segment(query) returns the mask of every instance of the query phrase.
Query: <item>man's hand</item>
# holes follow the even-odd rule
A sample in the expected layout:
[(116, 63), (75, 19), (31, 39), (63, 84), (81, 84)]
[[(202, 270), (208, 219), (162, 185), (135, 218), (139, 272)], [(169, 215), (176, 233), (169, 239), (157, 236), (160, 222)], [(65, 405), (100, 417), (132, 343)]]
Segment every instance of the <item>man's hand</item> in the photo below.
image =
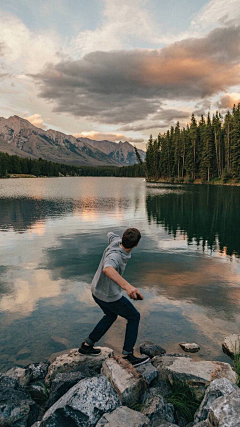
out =
[(112, 267), (105, 267), (103, 270), (104, 274), (116, 283), (123, 289), (125, 290), (130, 298), (135, 300), (140, 299), (143, 300), (143, 296), (140, 291), (129, 283)]
[[(136, 288), (129, 284), (129, 285), (126, 289), (126, 291), (128, 295), (130, 298), (135, 300), (140, 299), (143, 300), (143, 296), (140, 291)], [(137, 294), (138, 295), (139, 295), (140, 298), (138, 298)]]

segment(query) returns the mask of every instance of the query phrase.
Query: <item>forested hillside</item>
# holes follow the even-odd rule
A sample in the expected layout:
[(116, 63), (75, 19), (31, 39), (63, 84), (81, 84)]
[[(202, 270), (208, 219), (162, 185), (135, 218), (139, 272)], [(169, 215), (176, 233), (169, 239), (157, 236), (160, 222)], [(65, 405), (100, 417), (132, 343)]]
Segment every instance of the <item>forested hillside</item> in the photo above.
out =
[(15, 155), (9, 155), (0, 151), (0, 178), (7, 177), (12, 174), (16, 174), (33, 175), (38, 177), (43, 176), (51, 177), (52, 176), (119, 176), (128, 177), (145, 176), (144, 166), (141, 164), (136, 164), (129, 166), (118, 167), (106, 166), (100, 166), (96, 167), (90, 166), (83, 166), (79, 167), (56, 163), (39, 158), (37, 161), (29, 158), (22, 158)]
[(146, 157), (146, 173), (148, 179), (158, 180), (162, 178), (174, 180), (176, 182), (192, 182), (197, 179), (208, 182), (215, 179), (226, 181), (230, 179), (240, 180), (240, 104), (234, 106), (232, 112), (228, 112), (223, 118), (218, 112), (211, 117), (209, 113), (206, 118), (202, 116), (198, 123), (193, 113), (191, 123), (184, 128), (180, 128), (179, 122), (164, 134), (159, 134), (157, 139), (153, 140), (151, 135), (148, 143)]

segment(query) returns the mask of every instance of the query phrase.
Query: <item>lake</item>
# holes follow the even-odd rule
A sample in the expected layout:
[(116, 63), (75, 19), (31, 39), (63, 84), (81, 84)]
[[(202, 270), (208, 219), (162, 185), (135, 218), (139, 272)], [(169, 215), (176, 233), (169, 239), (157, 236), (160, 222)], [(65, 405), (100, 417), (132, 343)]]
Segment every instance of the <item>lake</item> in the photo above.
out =
[[(178, 342), (198, 342), (202, 351), (193, 357), (229, 361), (228, 357), (222, 353), (221, 343), (226, 334), (239, 333), (240, 317), (240, 188), (227, 186), (181, 185), (163, 185), (148, 187), (142, 178), (65, 177), (59, 178), (17, 179), (0, 179), (0, 371), (5, 371), (15, 365), (23, 366), (31, 362), (43, 360), (67, 349), (78, 347), (101, 317), (101, 311), (91, 298), (90, 284), (107, 242), (106, 232), (113, 231), (120, 234), (128, 227), (138, 228), (142, 234), (141, 242), (133, 251), (124, 276), (129, 282), (140, 289), (144, 296), (144, 301), (133, 302), (142, 315), (137, 345), (144, 340), (150, 340), (160, 344), (169, 352), (181, 352)], [(123, 345), (125, 320), (120, 317), (100, 342), (120, 353)]]

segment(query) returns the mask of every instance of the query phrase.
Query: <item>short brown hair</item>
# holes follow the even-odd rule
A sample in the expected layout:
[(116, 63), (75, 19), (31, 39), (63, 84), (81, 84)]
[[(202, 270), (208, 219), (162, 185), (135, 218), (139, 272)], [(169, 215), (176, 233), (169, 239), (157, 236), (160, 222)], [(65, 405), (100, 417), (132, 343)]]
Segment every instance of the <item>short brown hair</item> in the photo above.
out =
[(139, 241), (141, 238), (141, 234), (139, 230), (135, 228), (129, 228), (123, 233), (122, 240), (122, 244), (125, 248), (129, 249), (132, 248), (137, 245)]

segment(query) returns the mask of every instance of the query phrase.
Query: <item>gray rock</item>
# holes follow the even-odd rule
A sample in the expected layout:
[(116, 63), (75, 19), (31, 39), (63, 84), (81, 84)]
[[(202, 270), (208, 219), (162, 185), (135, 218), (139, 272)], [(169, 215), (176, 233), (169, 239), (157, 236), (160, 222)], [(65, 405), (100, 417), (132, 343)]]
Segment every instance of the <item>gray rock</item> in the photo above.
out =
[(202, 401), (200, 406), (195, 415), (194, 420), (195, 423), (206, 420), (208, 416), (209, 411), (212, 404), (216, 399), (222, 396), (227, 396), (236, 390), (238, 390), (238, 387), (227, 379), (225, 378), (220, 378), (222, 379), (217, 379), (212, 382), (207, 389), (204, 396), (203, 401)]
[(163, 421), (162, 423), (160, 420), (160, 424), (157, 424), (156, 427), (180, 427), (176, 424), (174, 424), (167, 422)]
[(154, 384), (153, 388), (157, 387), (160, 395), (166, 398), (170, 396), (172, 392), (172, 388), (169, 382), (167, 381), (159, 381)]
[(78, 352), (78, 349), (73, 349), (68, 353), (57, 356), (55, 360), (51, 364), (48, 369), (47, 375), (45, 379), (46, 384), (49, 386), (57, 374), (58, 373), (71, 372), (75, 372), (81, 370), (81, 366), (84, 365), (88, 367), (91, 371), (92, 375), (100, 374), (101, 367), (104, 360), (109, 358), (109, 357), (113, 356), (113, 350), (109, 348), (105, 347), (101, 347), (101, 353), (96, 356), (83, 355)]
[(41, 423), (41, 427), (51, 427), (68, 426), (89, 427), (94, 426), (104, 413), (111, 412), (119, 406), (120, 406), (120, 400), (118, 395), (109, 382), (103, 375), (100, 375), (95, 377), (83, 379), (75, 385), (52, 406), (48, 409), (43, 418)]
[(38, 421), (34, 423), (31, 427), (40, 427), (41, 421)]
[(142, 365), (140, 365), (135, 368), (137, 372), (141, 374), (146, 381), (149, 386), (155, 378), (156, 379), (158, 376), (158, 371), (150, 362)]
[(224, 353), (231, 357), (233, 359), (236, 354), (237, 356), (240, 352), (240, 334), (233, 334), (226, 337), (225, 338), (222, 344), (222, 348)]
[(151, 426), (158, 426), (160, 422), (165, 421), (172, 423), (176, 422), (175, 421), (174, 414), (174, 408), (172, 404), (167, 403), (160, 393), (162, 390), (157, 387), (153, 387), (155, 388), (151, 388), (145, 392), (142, 400), (143, 406), (142, 413), (148, 417), (151, 421)]
[(202, 421), (196, 424), (194, 424), (194, 427), (212, 427), (207, 420), (203, 421)]
[(152, 362), (159, 372), (158, 378), (161, 380), (169, 380), (171, 384), (175, 381), (187, 382), (198, 400), (202, 400), (205, 390), (214, 379), (225, 377), (235, 384), (237, 381), (237, 375), (228, 363), (209, 361), (194, 361), (190, 358), (181, 358), (167, 355), (162, 357), (156, 356)]
[(33, 363), (27, 366), (26, 370), (28, 375), (31, 377), (31, 381), (35, 381), (43, 379), (46, 377), (50, 363), (48, 362), (42, 362), (38, 363)]
[(166, 353), (166, 350), (161, 347), (157, 344), (155, 344), (149, 341), (145, 341), (141, 344), (140, 345), (140, 353), (148, 356), (151, 358), (157, 355), (161, 355)]
[(48, 399), (49, 395), (48, 391), (45, 384), (44, 383), (39, 381), (39, 382), (34, 383), (30, 383), (29, 385), (25, 387), (25, 390), (29, 393), (32, 398), (38, 405), (46, 407), (45, 406), (45, 405)]
[(52, 380), (50, 391), (50, 396), (46, 406), (48, 408), (51, 406), (61, 397), (72, 387), (81, 380), (87, 377), (91, 376), (88, 369), (87, 369), (80, 371), (76, 372), (62, 373), (57, 374), (53, 381)]
[(95, 427), (147, 427), (150, 423), (149, 419), (140, 412), (132, 410), (126, 406), (121, 406), (110, 413), (104, 414)]
[(139, 401), (141, 396), (147, 388), (147, 384), (143, 377), (139, 374), (129, 362), (125, 360), (121, 357), (112, 358), (106, 359), (102, 366), (101, 374), (105, 375), (119, 395), (121, 400), (122, 404), (129, 406), (133, 405)]
[(31, 376), (27, 371), (25, 368), (19, 367), (13, 367), (4, 374), (10, 377), (17, 379), (22, 386), (26, 386), (30, 382), (31, 378)]
[(37, 405), (25, 391), (23, 387), (19, 383), (16, 379), (0, 374), (0, 426), (9, 427), (13, 426), (16, 427), (24, 427), (31, 426), (37, 419), (38, 413), (38, 409)]
[(200, 346), (198, 344), (194, 343), (179, 343), (180, 347), (186, 352), (196, 353), (197, 352), (200, 350)]
[(220, 397), (213, 402), (209, 411), (208, 420), (210, 426), (229, 427), (240, 427), (240, 388), (229, 395)]

